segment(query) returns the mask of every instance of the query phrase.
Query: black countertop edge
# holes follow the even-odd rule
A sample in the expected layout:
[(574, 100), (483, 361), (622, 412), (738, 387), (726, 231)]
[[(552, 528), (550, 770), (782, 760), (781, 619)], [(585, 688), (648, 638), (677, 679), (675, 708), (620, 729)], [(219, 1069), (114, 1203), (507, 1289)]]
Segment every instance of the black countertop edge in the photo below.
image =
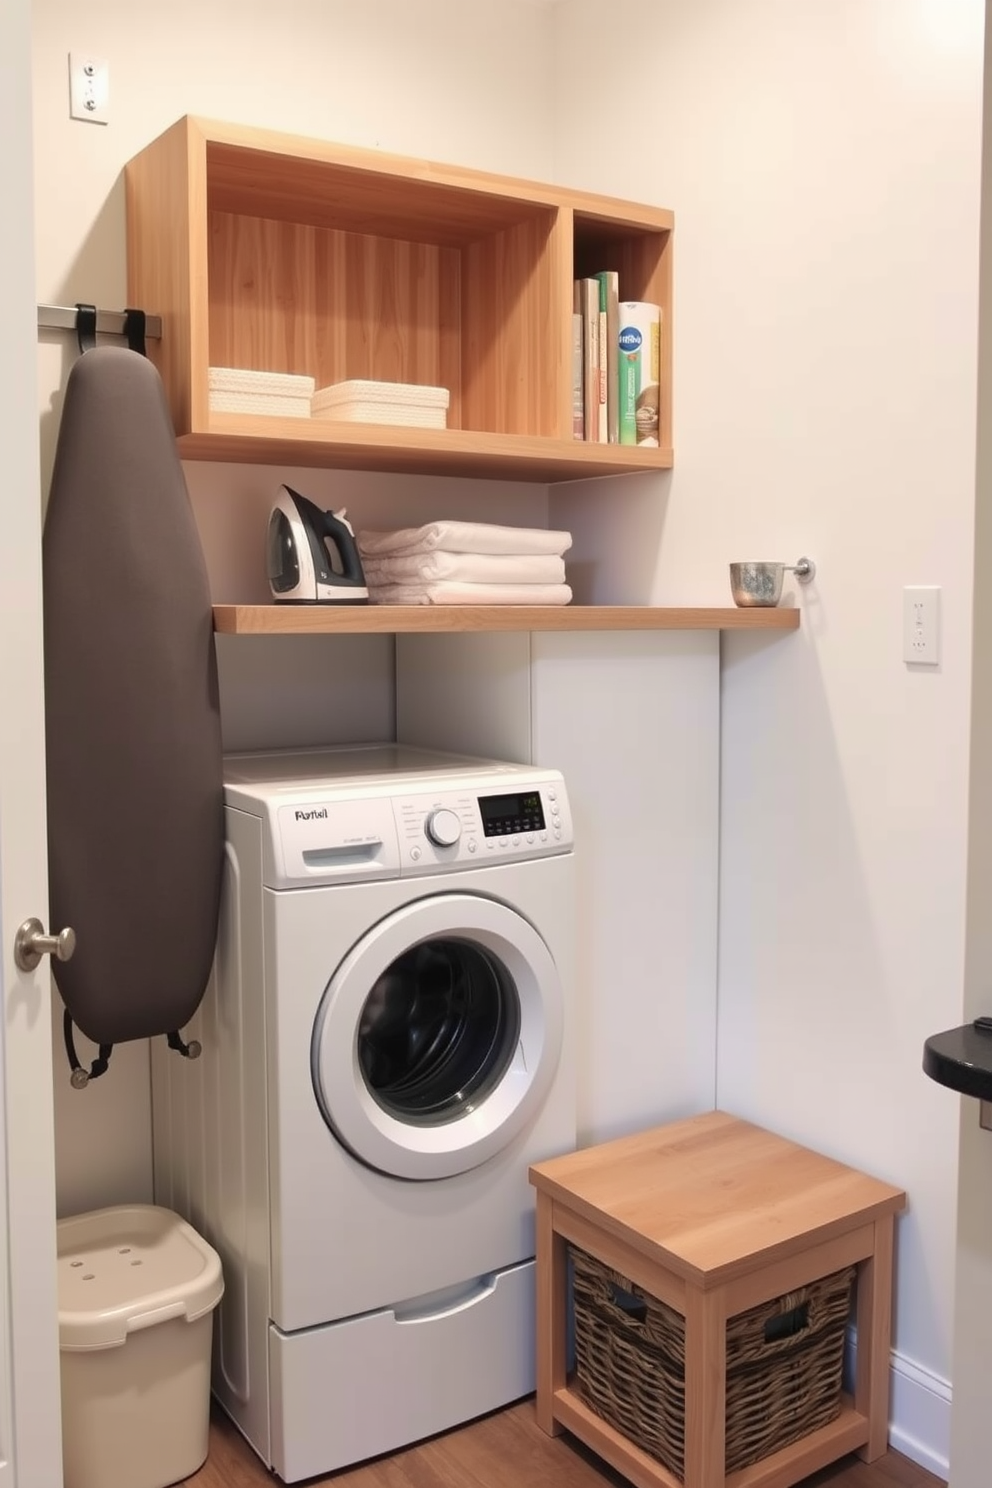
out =
[(992, 1032), (969, 1024), (932, 1035), (925, 1040), (923, 1059), (923, 1071), (934, 1081), (952, 1090), (983, 1100), (992, 1100)]

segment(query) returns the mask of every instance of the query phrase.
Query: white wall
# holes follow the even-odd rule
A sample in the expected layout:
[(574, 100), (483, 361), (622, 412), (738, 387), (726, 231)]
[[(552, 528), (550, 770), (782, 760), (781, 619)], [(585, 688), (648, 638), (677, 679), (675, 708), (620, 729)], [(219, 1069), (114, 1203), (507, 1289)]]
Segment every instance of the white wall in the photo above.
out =
[[(545, 180), (551, 175), (551, 11), (523, 0), (496, 7), (461, 4), (461, 0), (368, 0), (360, 6), (345, 0), (212, 0), (179, 0), (155, 8), (114, 0), (34, 0), (33, 31), (37, 279), (38, 301), (70, 305), (80, 300), (117, 310), (126, 303), (124, 163), (184, 112), (267, 127)], [(414, 523), (438, 516), (479, 516), (489, 520), (544, 525), (548, 504), (544, 487), (201, 464), (185, 467), (217, 601), (264, 599), (264, 525), (276, 483), (287, 478), (318, 502), (348, 508), (351, 519), (362, 525)], [(393, 736), (392, 641), (371, 636), (345, 642), (222, 638), (219, 651), (225, 744), (234, 748)], [(60, 1213), (151, 1195), (150, 1121), (147, 1046), (141, 1042), (116, 1049), (109, 1074), (81, 1094), (69, 1088), (58, 1009), (53, 1035), (56, 1082), (57, 1181)], [(65, 378), (77, 350), (71, 335), (41, 331), (38, 377), (43, 489), (48, 488)], [(70, 120), (68, 112), (68, 52), (87, 51), (110, 61), (111, 121), (106, 127)], [(80, 1036), (81, 1058), (92, 1053)]]
[(581, 1147), (712, 1108), (715, 1094), (719, 815), (719, 636), (706, 631), (577, 632), (411, 635), (397, 637), (397, 737), (414, 745), (483, 754), (559, 769), (566, 783), (575, 835), (575, 977), (569, 992), (576, 1051), (576, 1132)]
[[(946, 1458), (954, 1264), (958, 1100), (920, 1073), (924, 1037), (962, 1021), (969, 728), (983, 8), (980, 0), (662, 0), (638, 10), (636, 45), (611, 76), (606, 129), (590, 107), (602, 48), (602, 6), (595, 0), (576, 0), (556, 13), (559, 82), (557, 178), (675, 209), (675, 469), (669, 476), (554, 493), (552, 523), (576, 528), (581, 548), (601, 556), (595, 598), (668, 603), (729, 602), (726, 563), (733, 558), (816, 559), (816, 585), (798, 594), (803, 629), (790, 638), (733, 637), (723, 645), (722, 801), (718, 1093), (720, 1104), (906, 1187), (910, 1205), (898, 1238), (896, 1444), (939, 1469)], [(901, 587), (919, 582), (943, 587), (943, 665), (911, 673), (901, 659)], [(639, 121), (637, 131), (619, 127), (625, 101)]]

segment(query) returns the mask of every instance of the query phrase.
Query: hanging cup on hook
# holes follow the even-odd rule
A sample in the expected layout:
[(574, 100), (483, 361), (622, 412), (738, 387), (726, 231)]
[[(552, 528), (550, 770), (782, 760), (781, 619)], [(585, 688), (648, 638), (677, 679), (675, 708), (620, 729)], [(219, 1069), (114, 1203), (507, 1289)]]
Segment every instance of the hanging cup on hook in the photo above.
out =
[(780, 602), (785, 572), (792, 572), (801, 583), (808, 583), (815, 577), (816, 569), (815, 564), (810, 558), (802, 557), (793, 565), (776, 562), (734, 562), (729, 565), (732, 594), (735, 604), (741, 607), (757, 606), (774, 607)]

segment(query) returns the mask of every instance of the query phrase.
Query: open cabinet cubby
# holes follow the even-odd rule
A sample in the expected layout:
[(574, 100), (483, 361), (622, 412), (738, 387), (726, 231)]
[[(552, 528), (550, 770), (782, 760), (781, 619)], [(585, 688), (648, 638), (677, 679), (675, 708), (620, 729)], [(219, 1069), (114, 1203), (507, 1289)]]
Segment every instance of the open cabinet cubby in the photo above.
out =
[[(162, 316), (162, 339), (148, 348), (165, 384), (182, 459), (492, 478), (544, 483), (666, 469), (672, 465), (672, 298), (673, 214), (664, 209), (477, 171), (186, 116), (126, 164), (128, 303)], [(577, 441), (572, 434), (571, 335), (574, 279), (616, 269), (621, 299), (653, 301), (662, 307), (659, 448)], [(797, 628), (796, 610), (669, 609), (640, 606), (298, 606), (216, 605), (215, 629), (230, 634), (533, 630)], [(354, 378), (444, 387), (451, 394), (445, 429), (210, 411), (208, 391), (210, 366), (313, 376), (318, 388)]]
[[(164, 378), (182, 458), (491, 477), (546, 483), (602, 475), (664, 469), (672, 464), (672, 214), (663, 209), (362, 149), (185, 117), (140, 152), (126, 167), (129, 303), (162, 315), (162, 339), (150, 352)], [(660, 448), (576, 441), (572, 436), (571, 329), (573, 279), (604, 269), (618, 270), (621, 300), (650, 300), (662, 306)], [(448, 387), (448, 427), (441, 430), (212, 412), (207, 404), (209, 366), (310, 375), (319, 387), (354, 378)]]

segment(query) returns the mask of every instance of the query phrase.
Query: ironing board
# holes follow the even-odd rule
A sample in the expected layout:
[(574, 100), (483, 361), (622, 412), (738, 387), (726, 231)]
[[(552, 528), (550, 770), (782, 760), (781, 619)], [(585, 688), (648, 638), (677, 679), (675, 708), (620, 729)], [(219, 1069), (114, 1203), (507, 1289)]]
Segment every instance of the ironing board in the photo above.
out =
[(121, 347), (96, 347), (73, 364), (67, 383), (43, 538), (44, 615), (50, 910), (52, 923), (75, 929), (76, 949), (70, 961), (53, 963), (56, 983), (69, 1013), (82, 1032), (99, 1045), (177, 1032), (196, 1010), (208, 980), (216, 934), (223, 850), (221, 730), (210, 596), (206, 569), (159, 374), (145, 357)]

